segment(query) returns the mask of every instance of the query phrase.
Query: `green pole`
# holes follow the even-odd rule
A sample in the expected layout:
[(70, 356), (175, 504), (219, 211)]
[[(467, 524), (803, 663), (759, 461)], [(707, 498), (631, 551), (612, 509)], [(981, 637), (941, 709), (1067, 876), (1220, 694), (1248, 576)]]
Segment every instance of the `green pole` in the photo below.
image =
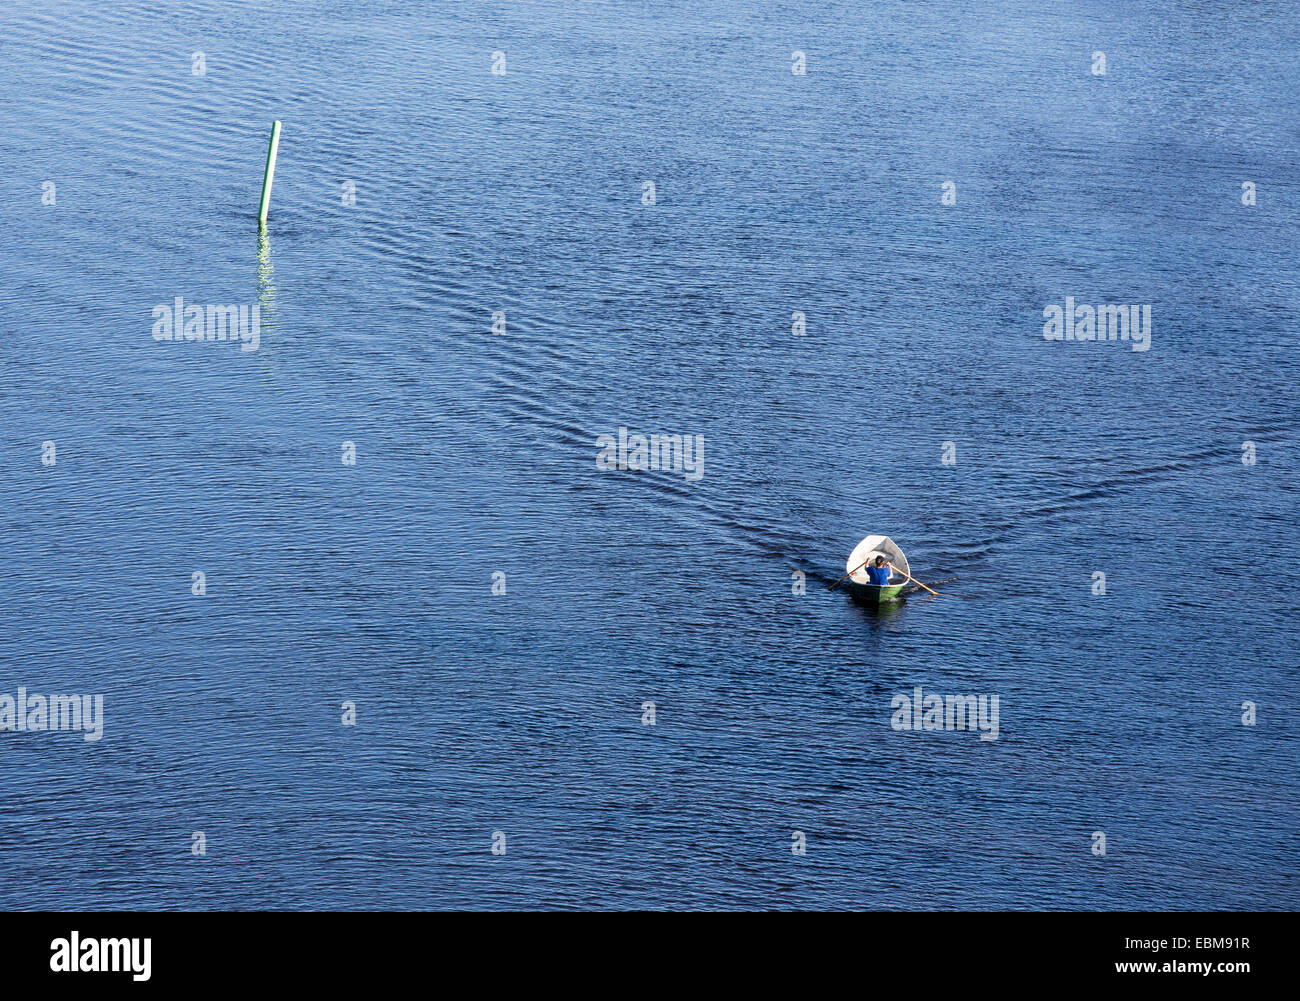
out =
[(264, 225), (267, 219), (281, 126), (281, 122), (277, 120), (273, 122), (268, 152), (262, 191), (258, 219), (260, 224)]

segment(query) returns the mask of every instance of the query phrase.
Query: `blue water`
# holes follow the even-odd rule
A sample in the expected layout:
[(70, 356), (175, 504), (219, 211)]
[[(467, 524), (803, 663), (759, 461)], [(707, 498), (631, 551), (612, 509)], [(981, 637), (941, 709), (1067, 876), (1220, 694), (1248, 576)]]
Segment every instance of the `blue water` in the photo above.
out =
[[(845, 908), (1294, 909), (1300, 906), (1297, 477), (1300, 25), (1292, 4), (671, 3), (6, 2), (0, 13), (0, 145), (5, 165), (0, 264), (0, 693), (101, 693), (103, 739), (65, 732), (0, 732), (0, 906), (9, 909)], [(826, 589), (868, 533), (890, 534), (941, 595), (875, 614)], [(917, 687), (1000, 697), (1000, 735), (893, 730), (890, 700)], [(173, 301), (260, 305), (260, 346), (155, 341), (150, 310)], [(1152, 346), (1044, 340), (1043, 307), (1084, 302), (1151, 304)], [(704, 475), (596, 469), (596, 437), (618, 430), (704, 436)], [(254, 220), (270, 120), (284, 122), (266, 242)]]

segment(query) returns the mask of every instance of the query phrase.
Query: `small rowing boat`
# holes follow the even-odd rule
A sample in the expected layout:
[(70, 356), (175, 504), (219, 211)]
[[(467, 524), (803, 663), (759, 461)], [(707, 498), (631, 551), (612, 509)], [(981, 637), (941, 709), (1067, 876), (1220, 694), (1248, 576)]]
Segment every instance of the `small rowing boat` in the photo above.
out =
[[(892, 539), (879, 535), (872, 535), (865, 538), (857, 545), (849, 556), (846, 565), (850, 593), (857, 602), (874, 607), (900, 600), (900, 594), (907, 581), (910, 570), (906, 556)], [(873, 564), (877, 556), (884, 556), (887, 563), (893, 566), (894, 570), (885, 586), (870, 585), (866, 568), (868, 564)]]

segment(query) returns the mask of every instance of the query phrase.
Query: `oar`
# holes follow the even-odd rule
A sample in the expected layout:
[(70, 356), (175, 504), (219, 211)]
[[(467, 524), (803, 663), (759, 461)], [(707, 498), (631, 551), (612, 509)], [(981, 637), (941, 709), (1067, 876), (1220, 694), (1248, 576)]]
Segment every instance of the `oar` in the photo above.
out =
[(873, 557), (868, 556), (868, 559), (832, 584), (828, 590), (833, 590), (841, 582), (849, 577), (858, 570), (867, 565)]
[(907, 579), (935, 596), (939, 596), (940, 593), (936, 591), (895, 567), (891, 564), (887, 564), (892, 571), (899, 573)]

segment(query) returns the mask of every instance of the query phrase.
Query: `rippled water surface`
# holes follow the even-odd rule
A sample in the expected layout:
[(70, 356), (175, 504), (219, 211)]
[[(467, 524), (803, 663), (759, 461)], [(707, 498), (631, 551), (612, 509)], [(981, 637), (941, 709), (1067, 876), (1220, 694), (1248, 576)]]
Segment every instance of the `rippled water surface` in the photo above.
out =
[[(1298, 809), (1297, 309), (1300, 305), (1297, 23), (1291, 4), (842, 4), (9, 2), (0, 11), (0, 143), (5, 163), (0, 264), (0, 693), (102, 693), (105, 734), (0, 732), (0, 905), (10, 909), (839, 908), (1296, 909)], [(878, 531), (900, 542), (918, 576), (946, 593), (874, 615), (827, 589), (858, 539)], [(890, 700), (914, 687), (1000, 696), (1000, 737), (892, 730)], [(154, 341), (151, 310), (175, 298), (260, 305), (260, 346)], [(704, 476), (596, 469), (596, 437), (619, 429), (704, 436)], [(1151, 304), (1152, 346), (1044, 340), (1043, 307), (1076, 302)], [(270, 120), (284, 121), (267, 239), (254, 221)]]

